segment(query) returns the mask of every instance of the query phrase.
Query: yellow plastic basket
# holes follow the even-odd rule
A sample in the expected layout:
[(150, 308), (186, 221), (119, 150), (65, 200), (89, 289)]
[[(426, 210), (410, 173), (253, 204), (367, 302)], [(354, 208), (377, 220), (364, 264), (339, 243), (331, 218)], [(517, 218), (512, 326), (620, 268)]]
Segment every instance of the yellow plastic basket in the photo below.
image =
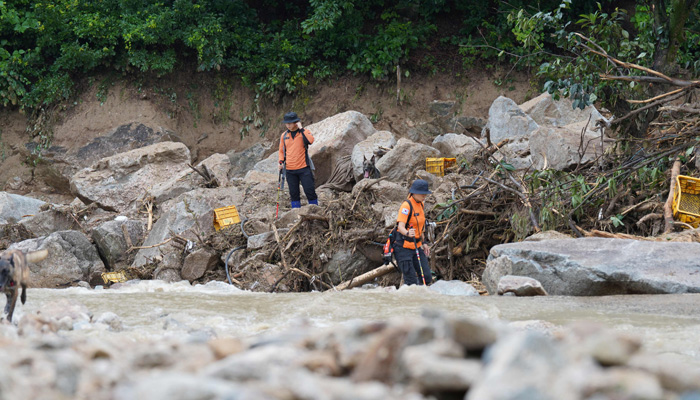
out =
[(444, 176), (446, 169), (456, 164), (456, 158), (426, 158), (426, 171), (438, 176)]
[(235, 224), (240, 223), (240, 218), (237, 210), (235, 206), (226, 206), (228, 207), (219, 208), (214, 210), (214, 226), (216, 231), (228, 226)]
[(683, 222), (697, 228), (700, 223), (700, 179), (687, 176), (679, 175), (676, 181), (676, 187), (674, 193), (672, 208), (674, 217), (677, 221)]
[(122, 283), (127, 281), (126, 275), (125, 275), (124, 271), (117, 271), (115, 272), (106, 272), (101, 274), (101, 276), (105, 284), (112, 283)]

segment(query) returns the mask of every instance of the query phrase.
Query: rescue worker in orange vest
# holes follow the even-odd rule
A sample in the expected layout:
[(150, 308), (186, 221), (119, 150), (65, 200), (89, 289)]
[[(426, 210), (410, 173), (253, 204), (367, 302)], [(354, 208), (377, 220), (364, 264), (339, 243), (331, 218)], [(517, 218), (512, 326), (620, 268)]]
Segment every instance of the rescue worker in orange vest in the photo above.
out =
[(430, 284), (432, 280), (431, 272), (427, 257), (430, 253), (430, 247), (424, 242), (423, 234), (426, 223), (424, 208), (424, 200), (431, 192), (427, 181), (420, 179), (416, 179), (411, 186), (407, 200), (402, 203), (397, 219), (398, 225), (398, 233), (394, 246), (394, 254), (406, 285), (417, 284)]
[(308, 146), (314, 142), (314, 136), (308, 129), (304, 129), (297, 114), (293, 112), (289, 112), (284, 115), (283, 121), (288, 129), (281, 135), (279, 149), (279, 168), (281, 172), (285, 174), (289, 189), (292, 208), (301, 208), (299, 183), (301, 183), (309, 204), (318, 204), (313, 173), (313, 164), (308, 154)]

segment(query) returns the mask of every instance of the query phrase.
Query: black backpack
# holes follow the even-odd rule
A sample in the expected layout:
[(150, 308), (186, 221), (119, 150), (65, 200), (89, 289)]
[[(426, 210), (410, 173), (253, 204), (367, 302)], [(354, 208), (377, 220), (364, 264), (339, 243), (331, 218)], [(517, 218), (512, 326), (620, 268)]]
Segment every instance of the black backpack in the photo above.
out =
[[(397, 239), (400, 234), (398, 231), (398, 221), (395, 226), (391, 231), (387, 240), (384, 246), (383, 253), (383, 265), (387, 265), (392, 262), (392, 257), (395, 257), (394, 252), (394, 245)], [(413, 209), (412, 202), (408, 200), (409, 206), (409, 215), (407, 220), (405, 226), (408, 226), (410, 221), (411, 217), (413, 217)]]
[[(298, 130), (301, 135), (304, 143), (305, 151), (305, 156), (307, 164), (313, 174), (314, 170), (315, 172), (315, 167), (311, 159), (308, 154), (308, 147), (310, 143), (304, 134), (305, 130), (303, 128)], [(284, 135), (282, 142), (284, 151), (285, 162), (286, 164), (286, 143), (285, 141), (291, 133), (288, 129)]]

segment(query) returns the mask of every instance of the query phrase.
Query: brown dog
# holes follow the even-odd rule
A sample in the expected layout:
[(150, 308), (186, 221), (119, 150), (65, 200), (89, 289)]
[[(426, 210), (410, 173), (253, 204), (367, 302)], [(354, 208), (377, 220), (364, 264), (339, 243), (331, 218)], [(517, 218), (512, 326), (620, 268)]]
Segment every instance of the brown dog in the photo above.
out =
[(0, 290), (6, 294), (7, 300), (4, 311), (7, 315), (8, 322), (11, 322), (18, 295), (18, 286), (22, 287), (21, 300), (23, 305), (26, 300), (26, 290), (29, 277), (29, 270), (28, 263), (44, 260), (48, 255), (48, 250), (44, 249), (24, 254), (21, 250), (14, 249), (3, 252), (0, 256)]

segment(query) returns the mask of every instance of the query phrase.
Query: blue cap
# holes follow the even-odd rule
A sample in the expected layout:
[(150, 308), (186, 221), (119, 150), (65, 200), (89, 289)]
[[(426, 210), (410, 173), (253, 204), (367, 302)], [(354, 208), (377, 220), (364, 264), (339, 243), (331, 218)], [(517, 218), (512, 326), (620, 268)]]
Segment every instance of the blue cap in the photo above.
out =
[(300, 121), (300, 119), (296, 113), (294, 112), (289, 112), (284, 115), (283, 123), (294, 123)]
[(416, 194), (429, 194), (433, 193), (429, 190), (429, 185), (427, 181), (420, 179), (418, 179), (413, 182), (409, 191), (409, 193)]

